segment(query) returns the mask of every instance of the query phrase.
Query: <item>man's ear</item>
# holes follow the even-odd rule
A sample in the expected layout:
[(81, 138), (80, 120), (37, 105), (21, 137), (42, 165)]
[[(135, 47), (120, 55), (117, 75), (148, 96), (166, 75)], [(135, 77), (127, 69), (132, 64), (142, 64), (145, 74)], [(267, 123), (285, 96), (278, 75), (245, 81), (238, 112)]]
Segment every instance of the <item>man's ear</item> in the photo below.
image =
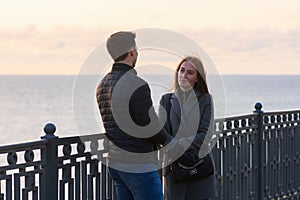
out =
[(136, 50), (132, 47), (131, 47), (129, 51), (130, 55), (133, 56), (135, 54), (133, 52)]

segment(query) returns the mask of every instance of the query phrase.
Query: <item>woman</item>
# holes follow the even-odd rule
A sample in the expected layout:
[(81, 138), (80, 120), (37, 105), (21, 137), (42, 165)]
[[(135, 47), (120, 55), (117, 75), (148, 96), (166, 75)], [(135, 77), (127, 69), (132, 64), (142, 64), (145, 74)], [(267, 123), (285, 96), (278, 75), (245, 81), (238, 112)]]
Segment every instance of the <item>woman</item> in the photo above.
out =
[[(208, 144), (214, 132), (214, 115), (212, 98), (208, 90), (205, 71), (200, 58), (189, 56), (182, 59), (176, 70), (174, 84), (175, 92), (163, 95), (160, 102), (167, 112), (167, 120), (164, 127), (169, 134), (175, 136), (182, 151), (183, 155), (178, 155), (176, 161), (191, 163), (196, 160), (194, 163), (205, 155), (209, 153), (209, 157), (212, 162), (212, 172), (207, 176), (188, 181), (178, 182), (175, 178), (172, 169), (174, 170), (174, 162), (166, 168), (165, 178), (165, 182), (167, 197), (168, 200), (189, 200), (212, 199), (216, 199), (216, 182), (214, 172), (214, 165), (211, 153), (204, 149), (210, 149)], [(159, 115), (162, 119), (165, 112), (160, 109), (159, 108)], [(190, 152), (195, 153), (191, 156)], [(179, 146), (176, 151), (178, 152)]]

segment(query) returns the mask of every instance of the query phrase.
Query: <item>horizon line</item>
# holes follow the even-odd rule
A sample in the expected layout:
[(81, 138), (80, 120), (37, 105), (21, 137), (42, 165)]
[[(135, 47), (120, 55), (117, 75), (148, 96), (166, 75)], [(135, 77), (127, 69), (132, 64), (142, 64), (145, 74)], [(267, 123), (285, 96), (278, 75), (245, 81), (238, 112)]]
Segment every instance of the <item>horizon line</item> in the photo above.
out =
[[(299, 74), (251, 74), (233, 73), (220, 73), (216, 75), (227, 76), (227, 75), (234, 76), (300, 76), (300, 72)], [(0, 76), (78, 76), (78, 74), (0, 74)], [(163, 73), (160, 74), (156, 73), (144, 73), (139, 75), (169, 75), (171, 74)], [(80, 75), (83, 76), (98, 76), (102, 74), (83, 74), (85, 75)], [(207, 75), (211, 75), (213, 74), (209, 74)]]

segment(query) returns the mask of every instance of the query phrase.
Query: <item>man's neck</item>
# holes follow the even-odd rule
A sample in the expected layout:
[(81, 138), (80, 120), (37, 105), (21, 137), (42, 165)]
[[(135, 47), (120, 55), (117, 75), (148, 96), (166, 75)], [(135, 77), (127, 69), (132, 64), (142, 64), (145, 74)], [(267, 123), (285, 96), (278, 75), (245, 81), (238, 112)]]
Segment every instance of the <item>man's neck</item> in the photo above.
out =
[(132, 67), (133, 68), (135, 67), (133, 67), (131, 62), (125, 59), (125, 60), (117, 62), (115, 63), (121, 63), (126, 64)]

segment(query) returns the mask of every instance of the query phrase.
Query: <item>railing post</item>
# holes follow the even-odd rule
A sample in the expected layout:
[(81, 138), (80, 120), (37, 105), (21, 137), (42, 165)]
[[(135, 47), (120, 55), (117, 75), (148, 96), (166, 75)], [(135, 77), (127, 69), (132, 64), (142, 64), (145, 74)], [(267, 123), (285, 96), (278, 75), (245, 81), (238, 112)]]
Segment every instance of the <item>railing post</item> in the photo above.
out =
[(254, 113), (257, 113), (257, 119), (256, 123), (257, 127), (257, 150), (257, 159), (258, 175), (257, 192), (258, 198), (256, 199), (263, 199), (263, 192), (264, 188), (263, 181), (263, 154), (265, 150), (263, 148), (263, 117), (262, 104), (259, 102), (258, 101), (255, 105), (255, 109)]
[(46, 149), (41, 152), (41, 159), (45, 162), (43, 166), (44, 168), (44, 173), (42, 176), (41, 191), (41, 199), (44, 200), (57, 200), (58, 198), (58, 161), (57, 156), (58, 158), (57, 151), (58, 153), (57, 141), (58, 137), (54, 135), (56, 128), (54, 124), (49, 123), (44, 126), (44, 131), (46, 135), (41, 137), (41, 139), (47, 140), (47, 142)]

